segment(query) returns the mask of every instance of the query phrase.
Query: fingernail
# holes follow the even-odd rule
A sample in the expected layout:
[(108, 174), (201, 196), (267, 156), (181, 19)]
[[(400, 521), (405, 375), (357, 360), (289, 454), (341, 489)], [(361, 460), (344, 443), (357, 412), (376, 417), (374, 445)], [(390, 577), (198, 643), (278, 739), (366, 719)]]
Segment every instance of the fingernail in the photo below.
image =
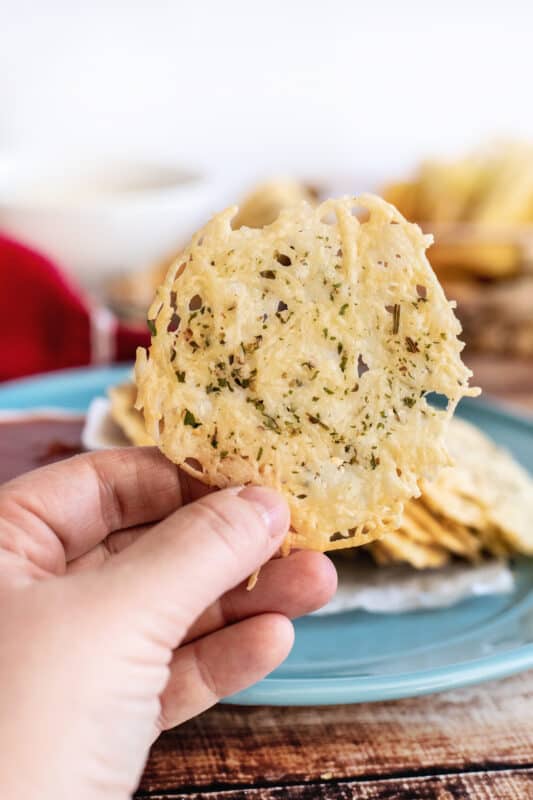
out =
[(289, 509), (285, 500), (280, 493), (267, 487), (249, 486), (243, 489), (239, 492), (239, 496), (249, 502), (253, 503), (264, 518), (270, 534), (273, 538), (284, 534), (288, 531), (290, 519)]

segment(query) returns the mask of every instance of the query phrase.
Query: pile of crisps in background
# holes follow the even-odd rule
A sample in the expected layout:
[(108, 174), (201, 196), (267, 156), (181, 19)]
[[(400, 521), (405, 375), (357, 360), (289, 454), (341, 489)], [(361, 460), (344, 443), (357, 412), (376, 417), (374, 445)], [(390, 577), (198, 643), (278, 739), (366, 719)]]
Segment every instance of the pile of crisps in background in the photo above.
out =
[(458, 300), (458, 315), (463, 325), (465, 341), (470, 349), (499, 354), (533, 356), (533, 145), (525, 143), (500, 143), (455, 161), (430, 161), (422, 163), (409, 180), (389, 184), (382, 189), (383, 197), (395, 205), (407, 219), (419, 223), (423, 229), (434, 234), (436, 243), (429, 252), (429, 258), (449, 298)]
[(533, 555), (533, 533), (531, 529), (531, 519), (533, 515), (533, 481), (527, 472), (505, 451), (494, 444), (480, 429), (455, 416), (450, 422), (445, 441), (455, 464), (442, 470), (433, 482), (423, 481), (421, 485), (421, 497), (406, 504), (401, 528), (369, 546), (372, 555), (378, 563), (383, 565), (399, 562), (409, 563), (418, 569), (442, 566), (457, 558), (464, 559), (474, 563), (491, 556), (502, 558), (518, 554)]

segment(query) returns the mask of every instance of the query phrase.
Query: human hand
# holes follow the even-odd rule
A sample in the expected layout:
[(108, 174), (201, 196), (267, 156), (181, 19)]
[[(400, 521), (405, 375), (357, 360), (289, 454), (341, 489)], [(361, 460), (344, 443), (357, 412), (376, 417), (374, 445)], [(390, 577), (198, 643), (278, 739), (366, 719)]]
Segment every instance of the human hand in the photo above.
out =
[(3, 798), (115, 800), (129, 797), (140, 777), (150, 745), (162, 730), (175, 726), (267, 674), (287, 656), (293, 642), (290, 618), (309, 612), (326, 602), (335, 589), (336, 577), (331, 561), (319, 553), (301, 552), (265, 564), (256, 590), (247, 592), (242, 582), (277, 551), (288, 529), (289, 517), (285, 501), (274, 491), (256, 487), (213, 492), (179, 471), (153, 448), (131, 448), (81, 456), (19, 477), (0, 488), (0, 770)]

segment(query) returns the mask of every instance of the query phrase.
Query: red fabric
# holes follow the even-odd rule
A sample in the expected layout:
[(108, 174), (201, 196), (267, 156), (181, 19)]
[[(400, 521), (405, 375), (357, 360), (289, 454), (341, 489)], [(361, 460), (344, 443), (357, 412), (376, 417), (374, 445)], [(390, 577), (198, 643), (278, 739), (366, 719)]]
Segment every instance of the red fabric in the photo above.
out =
[[(0, 380), (11, 379), (35, 373), (91, 364), (91, 325), (89, 304), (77, 286), (66, 278), (56, 266), (43, 256), (19, 243), (0, 235)], [(114, 347), (116, 359), (128, 361), (134, 358), (136, 345), (148, 343), (149, 334), (141, 329), (118, 325)]]
[(130, 361), (135, 359), (136, 350), (138, 346), (148, 347), (150, 344), (150, 334), (147, 328), (140, 328), (137, 326), (127, 326), (119, 323), (116, 335), (115, 346), (115, 361), (119, 362)]

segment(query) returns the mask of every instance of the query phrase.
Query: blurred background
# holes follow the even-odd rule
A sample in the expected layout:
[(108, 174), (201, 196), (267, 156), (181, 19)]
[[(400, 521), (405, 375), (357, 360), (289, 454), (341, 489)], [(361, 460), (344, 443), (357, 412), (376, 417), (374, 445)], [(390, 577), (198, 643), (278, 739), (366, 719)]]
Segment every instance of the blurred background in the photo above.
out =
[(284, 204), (341, 192), (378, 191), (397, 204), (404, 214), (435, 233), (437, 242), (429, 255), (450, 296), (458, 299), (470, 357), (487, 387), (505, 374), (520, 395), (531, 380), (533, 357), (533, 114), (529, 97), (533, 65), (531, 38), (533, 8), (525, 2), (379, 2), (272, 0), (267, 4), (241, 0), (180, 2), (94, 2), (85, 5), (53, 0), (46, 3), (0, 0), (0, 248), (0, 379), (76, 365), (130, 359), (136, 343), (146, 340), (145, 309), (165, 266), (193, 230), (215, 211), (232, 202), (246, 203), (241, 224), (263, 225)]
[(3, 149), (36, 148), (157, 156), (189, 160), (213, 169), (250, 176), (271, 171), (311, 171), (356, 169), (395, 170), (413, 165), (423, 156), (455, 152), (499, 133), (533, 137), (533, 117), (528, 99), (533, 60), (530, 42), (533, 14), (530, 4), (515, 0), (503, 4), (450, 0), (446, 3), (339, 0), (271, 0), (266, 4), (247, 0), (147, 1), (74, 3), (63, 0), (2, 0), (0, 35), (0, 143)]

